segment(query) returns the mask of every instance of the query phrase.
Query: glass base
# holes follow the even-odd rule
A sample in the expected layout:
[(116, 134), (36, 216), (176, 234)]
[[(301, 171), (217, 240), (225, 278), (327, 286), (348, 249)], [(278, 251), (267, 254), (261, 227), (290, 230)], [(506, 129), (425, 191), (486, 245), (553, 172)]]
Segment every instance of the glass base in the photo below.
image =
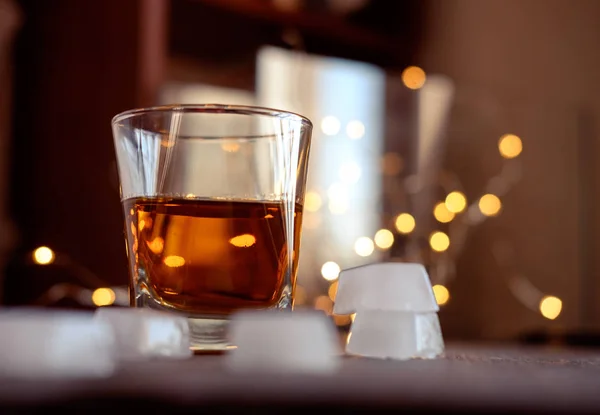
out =
[(189, 317), (188, 320), (190, 332), (190, 349), (197, 353), (203, 353), (218, 352), (236, 348), (227, 340), (227, 326), (229, 322), (227, 319), (218, 319), (196, 318)]

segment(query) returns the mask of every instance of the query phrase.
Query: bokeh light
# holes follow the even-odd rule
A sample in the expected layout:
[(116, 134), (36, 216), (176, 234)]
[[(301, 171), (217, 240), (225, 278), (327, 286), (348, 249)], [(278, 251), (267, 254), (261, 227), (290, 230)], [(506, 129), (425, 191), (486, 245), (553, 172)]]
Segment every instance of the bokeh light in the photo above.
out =
[(444, 305), (448, 302), (450, 298), (450, 294), (448, 289), (444, 286), (439, 284), (432, 287), (435, 298), (438, 305)]
[(499, 138), (498, 146), (499, 150), (502, 157), (509, 159), (515, 158), (521, 154), (523, 147), (521, 138), (516, 135), (512, 134), (506, 134)]
[(342, 182), (351, 184), (357, 182), (360, 178), (362, 172), (360, 166), (356, 163), (351, 161), (344, 163), (340, 166), (339, 173), (339, 177)]
[(381, 160), (381, 168), (384, 175), (389, 176), (396, 176), (400, 174), (404, 166), (403, 158), (397, 153), (393, 152), (389, 152), (385, 153)]
[(53, 263), (55, 258), (55, 254), (54, 254), (53, 250), (46, 246), (42, 246), (35, 249), (32, 256), (35, 263), (41, 265), (48, 265)]
[(311, 212), (315, 212), (319, 210), (322, 205), (322, 201), (321, 197), (318, 193), (310, 191), (305, 194), (304, 207), (305, 210)]
[(483, 215), (488, 216), (494, 216), (498, 215), (501, 210), (502, 204), (500, 200), (496, 195), (492, 194), (484, 194), (480, 199), (478, 205), (479, 209)]
[(356, 254), (362, 257), (368, 257), (373, 253), (374, 249), (374, 244), (372, 240), (368, 237), (360, 237), (355, 241), (354, 248)]
[(386, 229), (381, 229), (376, 232), (374, 237), (374, 241), (377, 246), (382, 249), (389, 249), (393, 245), (394, 241), (394, 235), (390, 230)]
[(437, 232), (432, 233), (429, 240), (430, 245), (433, 250), (437, 252), (444, 252), (449, 248), (450, 244), (450, 239), (446, 233), (439, 231), (435, 231)]
[(545, 296), (540, 302), (539, 306), (540, 312), (544, 317), (550, 320), (556, 319), (560, 314), (562, 310), (562, 301), (558, 298), (554, 296)]
[(329, 262), (324, 263), (322, 267), (321, 268), (321, 274), (324, 279), (330, 281), (337, 279), (341, 270), (340, 266), (336, 263), (332, 261), (327, 261)]
[(335, 301), (336, 296), (337, 292), (338, 285), (338, 281), (336, 280), (329, 286), (328, 291), (328, 298), (332, 300), (330, 301)]
[(322, 119), (321, 124), (321, 128), (322, 132), (326, 135), (331, 136), (338, 134), (340, 130), (341, 126), (340, 121), (336, 117), (332, 116), (327, 116)]
[(445, 202), (446, 208), (451, 212), (456, 214), (462, 212), (466, 208), (467, 202), (466, 196), (461, 192), (457, 191), (453, 191), (446, 196)]
[(395, 226), (398, 231), (403, 234), (408, 234), (412, 232), (415, 228), (416, 224), (414, 217), (408, 213), (400, 213), (396, 218), (395, 222)]
[(447, 223), (453, 220), (455, 216), (455, 214), (447, 209), (445, 202), (440, 202), (435, 205), (433, 212), (433, 214), (436, 220), (441, 223)]
[(359, 139), (363, 137), (365, 133), (365, 127), (363, 123), (357, 120), (352, 120), (347, 124), (346, 129), (346, 133), (349, 138), (354, 140)]
[(314, 308), (318, 310), (321, 310), (327, 314), (331, 314), (333, 307), (333, 303), (331, 299), (327, 296), (323, 296), (316, 297), (314, 304)]
[(426, 75), (424, 70), (419, 67), (415, 66), (410, 66), (405, 68), (401, 75), (403, 83), (407, 88), (411, 89), (416, 90), (422, 87), (426, 80)]
[(115, 301), (116, 297), (115, 293), (112, 289), (108, 288), (97, 288), (92, 294), (92, 301), (95, 305), (99, 307), (112, 305)]

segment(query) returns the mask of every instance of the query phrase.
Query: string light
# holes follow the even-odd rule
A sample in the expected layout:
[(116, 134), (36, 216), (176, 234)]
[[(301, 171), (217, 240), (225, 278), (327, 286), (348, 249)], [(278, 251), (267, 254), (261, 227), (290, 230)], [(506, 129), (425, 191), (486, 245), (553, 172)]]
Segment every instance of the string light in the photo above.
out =
[(462, 192), (457, 191), (453, 191), (446, 196), (445, 203), (446, 207), (450, 212), (455, 213), (460, 213), (465, 209), (467, 204), (467, 200), (465, 196)]
[(445, 286), (441, 285), (435, 285), (432, 287), (435, 298), (438, 305), (444, 305), (448, 302), (450, 298), (450, 294), (448, 289)]
[(420, 89), (424, 84), (426, 80), (426, 75), (424, 70), (419, 67), (415, 66), (409, 66), (403, 70), (401, 77), (404, 84), (407, 88), (414, 90)]
[(332, 116), (325, 116), (321, 122), (321, 129), (324, 134), (329, 136), (333, 136), (339, 133), (341, 126), (340, 121), (336, 117)]
[(483, 215), (491, 217), (498, 215), (501, 210), (502, 206), (500, 199), (496, 195), (492, 194), (484, 194), (480, 199), (478, 205), (480, 210)]
[(454, 212), (449, 211), (444, 202), (440, 202), (435, 205), (433, 212), (435, 218), (438, 222), (443, 223), (447, 223), (453, 220), (455, 216)]
[(394, 241), (394, 237), (392, 232), (387, 229), (381, 229), (376, 232), (374, 237), (374, 241), (377, 246), (381, 249), (389, 249), (393, 245)]
[(498, 146), (501, 156), (507, 159), (511, 159), (516, 157), (520, 155), (523, 148), (521, 139), (517, 135), (511, 134), (506, 134), (499, 138)]
[(324, 263), (322, 267), (321, 268), (321, 272), (322, 276), (325, 280), (332, 281), (337, 279), (341, 270), (340, 266), (336, 263), (332, 261), (327, 261), (329, 262)]
[(108, 288), (97, 288), (92, 294), (92, 301), (95, 305), (99, 307), (112, 305), (115, 301), (116, 297), (115, 293), (112, 289)]
[(389, 176), (397, 176), (402, 170), (404, 165), (402, 157), (398, 153), (392, 152), (388, 152), (382, 157), (381, 162), (381, 168), (384, 175)]
[(545, 296), (540, 302), (539, 307), (540, 313), (546, 318), (550, 320), (556, 319), (560, 314), (562, 310), (562, 301), (558, 298), (554, 296)]
[(48, 265), (53, 263), (55, 258), (55, 254), (54, 254), (53, 250), (46, 246), (42, 246), (35, 249), (32, 256), (34, 262), (39, 265)]
[(361, 237), (356, 240), (354, 245), (354, 249), (357, 255), (364, 257), (368, 257), (373, 253), (374, 249), (374, 244), (372, 240), (368, 237)]
[(363, 137), (365, 133), (365, 127), (363, 123), (357, 120), (352, 120), (347, 124), (346, 129), (346, 133), (349, 138), (354, 140), (359, 139)]
[(395, 222), (395, 226), (398, 231), (403, 234), (410, 234), (415, 228), (416, 224), (415, 220), (413, 216), (407, 213), (402, 213), (397, 216)]
[(450, 244), (450, 240), (447, 234), (441, 231), (437, 231), (432, 233), (429, 240), (430, 245), (433, 250), (437, 252), (444, 252), (449, 248)]

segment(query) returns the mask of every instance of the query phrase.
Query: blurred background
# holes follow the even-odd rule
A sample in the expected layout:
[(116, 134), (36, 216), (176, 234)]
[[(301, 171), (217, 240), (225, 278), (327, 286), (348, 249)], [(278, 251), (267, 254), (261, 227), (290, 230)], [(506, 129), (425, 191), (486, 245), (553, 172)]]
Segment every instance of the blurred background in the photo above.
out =
[[(111, 116), (130, 108), (171, 103), (219, 103), (260, 105), (298, 112), (312, 119), (314, 127), (296, 305), (331, 312), (339, 269), (380, 261), (412, 261), (425, 263), (429, 270), (447, 340), (564, 343), (597, 346), (600, 326), (600, 256), (596, 255), (600, 231), (597, 152), (600, 115), (600, 24), (600, 2), (593, 0), (107, 0), (91, 2), (76, 0), (0, 0), (0, 291), (2, 304), (86, 308), (128, 304), (128, 275), (118, 183), (110, 124)], [(350, 316), (334, 318), (340, 330), (348, 329)]]

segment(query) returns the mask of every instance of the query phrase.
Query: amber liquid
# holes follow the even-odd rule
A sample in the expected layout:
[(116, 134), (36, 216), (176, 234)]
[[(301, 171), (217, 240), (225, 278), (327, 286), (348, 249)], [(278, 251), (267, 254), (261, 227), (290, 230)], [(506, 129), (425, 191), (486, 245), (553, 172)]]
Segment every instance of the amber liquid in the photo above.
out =
[(225, 315), (242, 308), (266, 308), (276, 306), (281, 299), (283, 290), (293, 285), (297, 266), (302, 210), (300, 205), (295, 206), (294, 222), (293, 247), (288, 246), (283, 203), (174, 199), (158, 199), (134, 198), (123, 201), (126, 223), (127, 242), (133, 286), (132, 306), (138, 304), (136, 298), (142, 290), (158, 304), (197, 315)]

